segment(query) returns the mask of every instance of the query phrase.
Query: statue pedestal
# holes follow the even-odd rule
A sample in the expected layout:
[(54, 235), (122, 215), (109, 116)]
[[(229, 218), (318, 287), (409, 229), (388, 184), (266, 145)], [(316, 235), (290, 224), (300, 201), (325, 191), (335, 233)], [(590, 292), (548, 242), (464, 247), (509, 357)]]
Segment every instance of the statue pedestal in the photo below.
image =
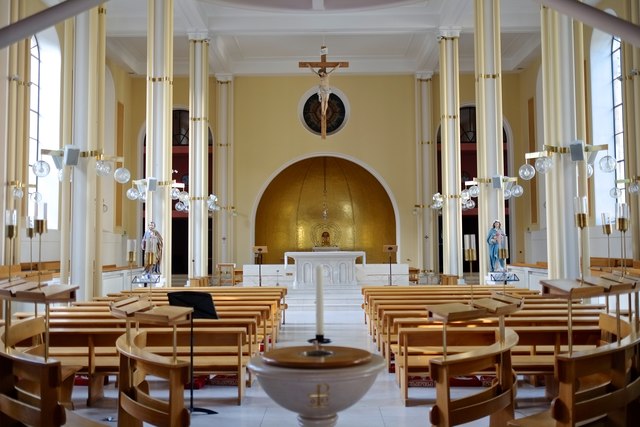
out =
[(356, 259), (362, 256), (362, 265), (366, 265), (366, 254), (362, 251), (321, 251), (319, 252), (285, 252), (285, 261), (284, 268), (287, 268), (289, 258), (294, 259), (295, 263), (294, 288), (310, 288), (315, 286), (314, 279), (315, 266), (321, 265), (323, 269), (324, 284), (329, 286), (334, 285), (338, 285), (353, 286), (357, 285), (356, 268)]

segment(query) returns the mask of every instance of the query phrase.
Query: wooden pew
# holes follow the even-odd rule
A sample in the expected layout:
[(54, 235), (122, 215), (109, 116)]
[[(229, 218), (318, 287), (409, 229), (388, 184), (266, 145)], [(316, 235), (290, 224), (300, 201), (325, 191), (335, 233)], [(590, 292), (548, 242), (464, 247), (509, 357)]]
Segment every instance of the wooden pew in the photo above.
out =
[[(638, 354), (640, 354), (640, 335), (630, 335), (618, 342), (607, 344), (593, 350), (560, 355), (556, 359), (556, 367), (559, 383), (559, 395), (553, 402), (550, 410), (512, 421), (508, 425), (513, 427), (554, 426), (575, 426), (590, 420), (598, 420), (602, 425), (613, 426), (626, 426), (635, 425), (634, 421), (640, 412), (640, 377), (638, 369)], [(599, 384), (593, 384), (593, 377), (602, 378)], [(582, 386), (582, 381), (587, 381), (589, 387)]]
[[(118, 338), (116, 345), (119, 356), (118, 411), (118, 427), (142, 427), (143, 422), (156, 426), (171, 427), (185, 427), (190, 425), (190, 415), (184, 404), (184, 386), (189, 380), (189, 374), (190, 370), (188, 362), (167, 357), (160, 356), (146, 350), (146, 331), (140, 331), (134, 335), (129, 344), (124, 335)], [(168, 381), (169, 398), (165, 400), (151, 395), (146, 380), (148, 374)]]
[[(436, 402), (430, 411), (430, 420), (433, 426), (451, 426), (465, 423), (485, 417), (490, 415), (490, 426), (503, 426), (507, 420), (513, 419), (516, 381), (511, 367), (511, 350), (518, 342), (518, 335), (512, 330), (507, 327), (503, 341), (498, 338), (480, 348), (451, 356), (434, 358), (430, 360), (430, 370), (436, 385)], [(450, 381), (452, 377), (472, 374), (479, 371), (489, 371), (495, 374), (496, 379), (490, 387), (479, 392), (457, 399), (452, 399), (450, 391)], [(467, 330), (465, 339), (473, 339), (475, 335)]]
[[(442, 355), (443, 340), (442, 325), (429, 325), (428, 326), (400, 329), (398, 335), (398, 346), (395, 354), (396, 370), (396, 375), (401, 391), (401, 397), (406, 405), (410, 403), (408, 381), (410, 375), (431, 375), (429, 368), (429, 363), (431, 359)], [(528, 375), (541, 375), (552, 376), (554, 372), (554, 355), (560, 352), (561, 346), (566, 345), (568, 341), (568, 326), (555, 325), (557, 326), (517, 326), (511, 327), (519, 336), (518, 346), (529, 346), (534, 349), (528, 354), (518, 354), (512, 356), (513, 368), (517, 374)], [(495, 335), (496, 327), (447, 327), (447, 348), (449, 352), (455, 353), (477, 341), (485, 343)], [(594, 347), (600, 342), (601, 330), (596, 326), (575, 326), (573, 330), (573, 344), (578, 345), (588, 345)], [(536, 354), (537, 346), (552, 346), (556, 351), (552, 354)]]
[[(50, 354), (66, 363), (82, 366), (81, 371), (89, 376), (87, 406), (91, 406), (103, 396), (103, 381), (105, 375), (119, 375), (119, 360), (115, 348), (116, 340), (126, 332), (122, 327), (113, 328), (105, 327), (84, 328), (51, 328), (49, 332), (50, 344)], [(246, 383), (246, 366), (249, 359), (246, 329), (242, 327), (194, 327), (194, 352), (197, 356), (194, 362), (194, 371), (198, 374), (236, 374), (238, 378), (237, 404), (241, 405)], [(148, 343), (160, 354), (170, 355), (174, 329), (164, 327), (145, 328)], [(178, 355), (185, 358), (189, 356), (190, 329), (181, 327), (177, 329), (178, 345)]]
[[(58, 400), (59, 389), (61, 384), (61, 362), (54, 359), (45, 361), (42, 357), (25, 353), (16, 353), (12, 354), (0, 353), (0, 425), (4, 427), (15, 427), (25, 425), (36, 427), (57, 427), (61, 426), (78, 427), (103, 427), (107, 425), (83, 417), (71, 411), (66, 410)], [(25, 382), (40, 384), (36, 392), (31, 391), (27, 392), (22, 386)]]
[[(46, 325), (44, 317), (37, 317), (11, 324), (7, 339), (7, 331), (2, 332), (2, 342), (14, 351), (40, 356), (44, 356), (45, 352), (44, 347), (44, 336), (46, 329)], [(61, 369), (61, 384), (59, 388), (59, 394), (58, 398), (61, 403), (68, 408), (73, 409), (72, 394), (75, 376), (82, 366), (62, 364)], [(34, 383), (32, 389), (37, 392), (40, 383)]]

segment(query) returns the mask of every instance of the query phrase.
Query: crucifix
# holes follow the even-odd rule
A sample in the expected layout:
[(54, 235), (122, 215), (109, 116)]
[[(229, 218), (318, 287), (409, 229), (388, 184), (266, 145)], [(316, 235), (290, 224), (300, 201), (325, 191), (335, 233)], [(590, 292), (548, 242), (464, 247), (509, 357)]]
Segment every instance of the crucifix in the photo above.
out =
[(326, 114), (331, 90), (329, 84), (329, 76), (336, 68), (343, 67), (345, 68), (349, 66), (349, 62), (331, 62), (327, 61), (327, 46), (321, 46), (321, 60), (318, 62), (299, 62), (299, 68), (308, 68), (320, 77), (320, 82), (318, 88), (318, 95), (321, 106), (321, 138), (326, 140), (326, 127), (327, 123), (326, 118)]

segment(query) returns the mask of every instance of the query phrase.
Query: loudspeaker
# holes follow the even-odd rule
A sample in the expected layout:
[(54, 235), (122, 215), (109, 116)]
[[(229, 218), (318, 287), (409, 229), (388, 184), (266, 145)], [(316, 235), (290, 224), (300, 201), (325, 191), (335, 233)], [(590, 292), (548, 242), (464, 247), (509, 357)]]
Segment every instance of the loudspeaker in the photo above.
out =
[(63, 162), (64, 166), (75, 166), (78, 164), (80, 153), (80, 149), (72, 145), (67, 145), (64, 147)]
[(502, 188), (502, 177), (500, 176), (494, 176), (491, 178), (492, 188), (494, 189), (498, 189)]
[(576, 140), (575, 142), (570, 144), (569, 146), (571, 159), (573, 161), (581, 161), (585, 159), (584, 144), (585, 143), (581, 140)]
[(383, 252), (388, 253), (396, 253), (397, 251), (397, 245), (383, 245)]
[(157, 189), (157, 178), (152, 177), (148, 177), (147, 180), (147, 191), (156, 191)]

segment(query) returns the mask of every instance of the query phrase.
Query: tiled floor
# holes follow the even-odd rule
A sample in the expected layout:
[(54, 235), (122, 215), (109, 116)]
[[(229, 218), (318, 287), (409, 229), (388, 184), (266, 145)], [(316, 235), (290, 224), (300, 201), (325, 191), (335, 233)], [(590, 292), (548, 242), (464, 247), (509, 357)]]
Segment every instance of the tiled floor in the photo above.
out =
[[(238, 407), (232, 399), (236, 391), (235, 387), (207, 386), (194, 392), (194, 406), (217, 410), (218, 414), (210, 415), (194, 412), (191, 418), (191, 425), (195, 427), (205, 426), (254, 427), (293, 427), (298, 425), (296, 414), (277, 406), (262, 390), (257, 380), (251, 388), (247, 388), (244, 403)], [(411, 396), (419, 400), (418, 404), (408, 407), (403, 405), (393, 374), (382, 372), (367, 395), (355, 405), (339, 414), (337, 426), (362, 427), (409, 427), (429, 425), (428, 416), (429, 409), (435, 398), (435, 390), (428, 388), (410, 388)], [(332, 340), (332, 344), (366, 349), (375, 353), (375, 349), (364, 324), (362, 311), (328, 311), (325, 315), (326, 322), (325, 335)], [(279, 346), (292, 345), (305, 345), (307, 340), (315, 336), (314, 313), (292, 310), (287, 313), (286, 323), (283, 327)], [(74, 399), (76, 410), (92, 418), (103, 420), (108, 417), (116, 417), (116, 394), (113, 383), (107, 388), (105, 397), (97, 407), (85, 408), (86, 389), (77, 386), (74, 391)], [(516, 417), (545, 410), (548, 404), (542, 397), (543, 389), (523, 387), (518, 391), (519, 402)], [(471, 426), (488, 426), (488, 420), (484, 419), (466, 425)], [(460, 389), (455, 392), (465, 393), (465, 389)], [(189, 402), (188, 391), (185, 400)]]

